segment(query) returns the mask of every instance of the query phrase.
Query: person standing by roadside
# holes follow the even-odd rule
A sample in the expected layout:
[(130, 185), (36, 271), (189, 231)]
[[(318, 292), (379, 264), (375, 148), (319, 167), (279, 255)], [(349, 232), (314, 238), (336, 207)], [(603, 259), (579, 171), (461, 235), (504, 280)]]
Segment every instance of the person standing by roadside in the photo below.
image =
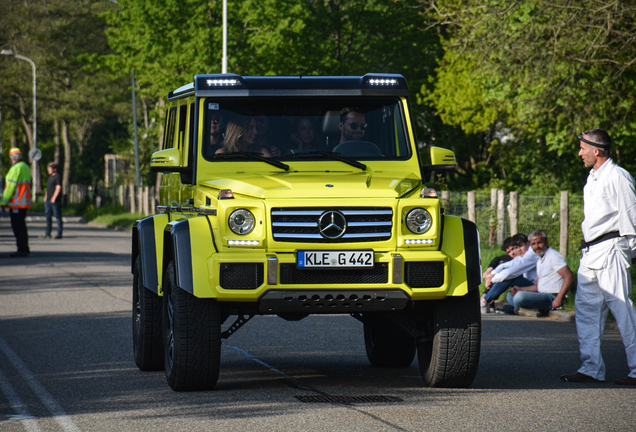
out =
[(12, 257), (24, 257), (30, 254), (26, 221), (27, 209), (31, 207), (31, 192), (32, 184), (30, 168), (24, 161), (21, 151), (17, 148), (10, 148), (10, 157), (12, 165), (6, 176), (4, 193), (0, 202), (0, 206), (9, 208), (11, 224), (16, 240), (18, 251), (9, 255)]
[(631, 280), (629, 268), (636, 255), (636, 191), (633, 177), (610, 158), (611, 138), (604, 129), (594, 129), (579, 134), (580, 148), (579, 155), (587, 168), (591, 168), (584, 190), (584, 219), (582, 223), (583, 240), (581, 246), (582, 253), (578, 273), (578, 283), (575, 301), (575, 316), (582, 364), (576, 374), (560, 376), (565, 382), (603, 382), (605, 378), (605, 365), (601, 355), (601, 343), (608, 311), (611, 310), (624, 343), (629, 371), (628, 377), (615, 380), (616, 385), (636, 385), (636, 310), (631, 299)]
[(43, 238), (51, 238), (52, 224), (52, 217), (55, 216), (57, 224), (57, 234), (54, 239), (62, 239), (63, 225), (61, 211), (61, 178), (57, 171), (57, 164), (53, 162), (48, 164), (47, 168), (49, 175), (47, 182), (47, 187), (44, 199), (46, 219), (46, 230)]

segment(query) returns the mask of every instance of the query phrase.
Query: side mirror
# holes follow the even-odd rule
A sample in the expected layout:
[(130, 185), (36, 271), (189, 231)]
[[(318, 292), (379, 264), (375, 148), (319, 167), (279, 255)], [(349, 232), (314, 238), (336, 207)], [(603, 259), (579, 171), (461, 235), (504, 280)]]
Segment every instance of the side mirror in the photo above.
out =
[(450, 150), (439, 147), (431, 147), (430, 149), (431, 165), (422, 166), (422, 177), (427, 183), (430, 179), (430, 176), (433, 171), (441, 172), (442, 171), (454, 171), (456, 168), (456, 157), (454, 152)]
[(153, 153), (150, 166), (152, 172), (177, 172), (181, 171), (181, 155), (179, 149), (175, 148), (170, 148), (159, 151)]

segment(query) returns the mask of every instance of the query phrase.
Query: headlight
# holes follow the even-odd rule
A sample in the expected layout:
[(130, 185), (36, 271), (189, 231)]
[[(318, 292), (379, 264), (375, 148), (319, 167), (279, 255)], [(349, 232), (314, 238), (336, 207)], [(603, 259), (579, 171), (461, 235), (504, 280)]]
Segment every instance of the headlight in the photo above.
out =
[(409, 212), (406, 217), (406, 225), (410, 231), (416, 234), (420, 234), (424, 233), (430, 229), (432, 222), (432, 218), (429, 212), (422, 208), (417, 208), (410, 211)]
[(245, 209), (238, 209), (231, 213), (228, 222), (231, 229), (234, 233), (242, 235), (250, 233), (254, 229), (255, 223), (255, 219), (253, 214), (249, 210)]

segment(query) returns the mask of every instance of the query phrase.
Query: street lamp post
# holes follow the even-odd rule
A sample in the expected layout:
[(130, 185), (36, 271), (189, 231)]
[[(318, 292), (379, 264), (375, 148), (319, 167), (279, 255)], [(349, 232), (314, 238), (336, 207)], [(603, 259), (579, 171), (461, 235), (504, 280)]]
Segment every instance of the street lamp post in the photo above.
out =
[(9, 49), (3, 49), (0, 53), (2, 55), (13, 57), (29, 62), (31, 64), (33, 71), (33, 148), (35, 157), (32, 157), (33, 163), (32, 167), (33, 189), (33, 195), (34, 201), (37, 201), (37, 194), (39, 187), (39, 173), (38, 168), (39, 152), (37, 152), (37, 102), (36, 67), (34, 62), (29, 58), (13, 53), (13, 51)]
[(225, 74), (227, 73), (227, 0), (223, 0), (223, 44), (222, 73)]

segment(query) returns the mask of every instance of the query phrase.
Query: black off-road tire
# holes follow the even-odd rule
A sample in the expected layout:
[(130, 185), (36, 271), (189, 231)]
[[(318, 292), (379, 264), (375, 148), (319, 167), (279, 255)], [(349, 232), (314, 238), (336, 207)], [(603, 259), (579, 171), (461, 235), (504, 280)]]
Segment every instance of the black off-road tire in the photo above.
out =
[(141, 259), (137, 256), (133, 273), (133, 297), (132, 320), (132, 328), (134, 360), (139, 369), (143, 371), (154, 371), (163, 370), (164, 366), (164, 352), (162, 338), (162, 298), (142, 285)]
[(185, 291), (175, 286), (174, 265), (172, 261), (167, 268), (164, 279), (163, 314), (163, 337), (165, 353), (164, 357), (166, 378), (171, 388), (176, 391), (212, 390), (218, 381), (221, 353), (221, 327), (219, 306), (215, 299), (200, 299)]
[(471, 385), (477, 373), (480, 353), (481, 323), (481, 316), (479, 306), (479, 290), (473, 289), (467, 295), (460, 297), (450, 297), (434, 303), (425, 313), (425, 323), (432, 338), (423, 339), (418, 342), (418, 360), (421, 374), (425, 384), (431, 387), (466, 388)]
[(394, 321), (387, 316), (383, 316), (379, 315), (365, 318), (364, 325), (364, 332), (365, 346), (368, 359), (373, 366), (380, 367), (408, 367), (413, 361), (416, 351), (416, 339), (408, 333)]

